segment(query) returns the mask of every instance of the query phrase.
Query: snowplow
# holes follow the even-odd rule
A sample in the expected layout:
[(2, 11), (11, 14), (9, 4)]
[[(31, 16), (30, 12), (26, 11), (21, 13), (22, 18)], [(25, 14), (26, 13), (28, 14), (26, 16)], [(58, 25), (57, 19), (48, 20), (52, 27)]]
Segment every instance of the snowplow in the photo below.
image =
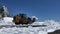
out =
[(29, 17), (25, 14), (23, 13), (21, 13), (13, 17), (13, 21), (16, 25), (23, 24), (31, 24), (37, 20), (34, 18), (33, 19)]

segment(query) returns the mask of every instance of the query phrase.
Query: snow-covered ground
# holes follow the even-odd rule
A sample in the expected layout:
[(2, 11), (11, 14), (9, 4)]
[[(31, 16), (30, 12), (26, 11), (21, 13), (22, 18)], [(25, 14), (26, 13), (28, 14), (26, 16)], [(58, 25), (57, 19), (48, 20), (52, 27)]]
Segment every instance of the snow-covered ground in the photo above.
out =
[(0, 25), (14, 25), (16, 24), (12, 23), (13, 18), (9, 17), (4, 17), (3, 20), (0, 20)]
[[(4, 27), (0, 29), (0, 34), (47, 34), (48, 32), (52, 32), (58, 29), (60, 29), (60, 25), (59, 22), (57, 22), (53, 20), (46, 20), (48, 21), (41, 22), (37, 22), (37, 21), (32, 24), (33, 25), (48, 25), (45, 27), (30, 27), (32, 26), (27, 27), (23, 27), (17, 28), (18, 27), (6, 28)], [(2, 18), (5, 19), (0, 21), (0, 26), (3, 25), (16, 25), (12, 22), (13, 18), (9, 17)]]

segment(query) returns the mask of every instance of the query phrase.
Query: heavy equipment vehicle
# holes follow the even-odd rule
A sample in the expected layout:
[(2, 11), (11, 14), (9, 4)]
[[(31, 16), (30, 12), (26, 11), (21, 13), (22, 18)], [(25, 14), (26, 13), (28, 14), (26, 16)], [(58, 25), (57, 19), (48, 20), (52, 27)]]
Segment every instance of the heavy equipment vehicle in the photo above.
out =
[(13, 21), (16, 25), (23, 24), (31, 24), (37, 20), (34, 18), (33, 19), (29, 17), (25, 14), (23, 13), (21, 13), (13, 17)]

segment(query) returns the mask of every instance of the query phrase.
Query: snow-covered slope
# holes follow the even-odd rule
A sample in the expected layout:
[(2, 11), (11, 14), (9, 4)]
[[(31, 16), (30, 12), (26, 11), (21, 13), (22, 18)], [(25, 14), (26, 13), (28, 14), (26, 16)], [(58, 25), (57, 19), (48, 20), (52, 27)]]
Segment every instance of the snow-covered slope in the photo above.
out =
[[(9, 34), (7, 33), (12, 34), (47, 34), (48, 32), (52, 32), (58, 29), (60, 29), (60, 25), (59, 22), (57, 22), (53, 20), (46, 20), (48, 21), (41, 22), (37, 22), (37, 21), (32, 24), (33, 25), (48, 25), (45, 27), (33, 27), (29, 26), (28, 28), (26, 27), (17, 28), (17, 27), (8, 28), (2, 27), (4, 28), (0, 29), (0, 34)], [(9, 17), (4, 17), (6, 18), (2, 18), (4, 19), (0, 21), (0, 25), (16, 25), (12, 22), (13, 18)]]

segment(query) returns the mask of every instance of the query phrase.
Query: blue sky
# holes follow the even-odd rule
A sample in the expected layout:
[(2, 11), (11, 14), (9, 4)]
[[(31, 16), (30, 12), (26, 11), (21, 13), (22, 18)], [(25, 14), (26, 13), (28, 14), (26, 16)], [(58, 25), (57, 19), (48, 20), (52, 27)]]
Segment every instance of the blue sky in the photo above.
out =
[(52, 19), (55, 20), (60, 21), (60, 0), (0, 0), (0, 7), (4, 5), (8, 8), (8, 12), (9, 11), (11, 15), (15, 15), (19, 13), (25, 13), (29, 16), (36, 16), (40, 19), (39, 20), (43, 21), (44, 20)]

